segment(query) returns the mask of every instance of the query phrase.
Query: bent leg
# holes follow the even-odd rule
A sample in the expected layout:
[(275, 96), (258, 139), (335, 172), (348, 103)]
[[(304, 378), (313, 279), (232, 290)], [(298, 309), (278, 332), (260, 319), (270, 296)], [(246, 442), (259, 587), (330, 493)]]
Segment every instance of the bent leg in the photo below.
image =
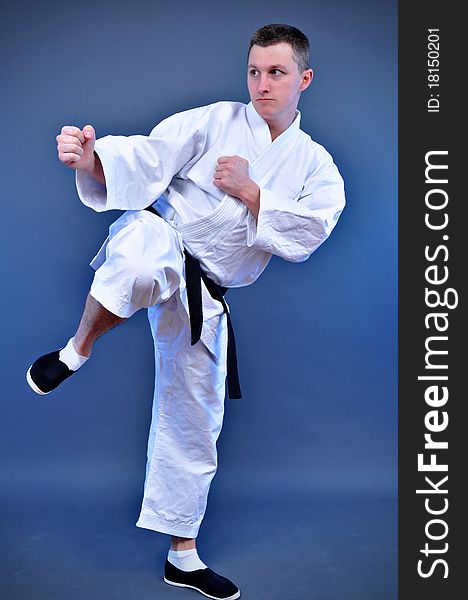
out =
[(98, 257), (91, 263), (93, 267), (97, 268), (90, 292), (91, 296), (103, 307), (113, 314), (123, 319), (128, 318), (141, 308), (147, 308), (166, 301), (179, 287), (183, 278), (183, 251), (176, 233), (164, 220), (146, 211), (127, 211), (109, 228), (109, 237), (105, 246), (105, 256), (103, 260)]
[(97, 269), (79, 326), (74, 338), (74, 345), (78, 353), (88, 357), (96, 339), (129, 317), (141, 308), (145, 308), (164, 301), (173, 294), (181, 283), (183, 266), (181, 252), (175, 232), (161, 219), (145, 211), (132, 211), (125, 213), (111, 225), (105, 251), (106, 255), (105, 261)]
[(95, 341), (102, 335), (117, 325), (126, 320), (112, 313), (106, 309), (96, 300), (88, 293), (84, 310), (77, 330), (73, 338), (73, 345), (78, 354), (85, 356), (90, 356)]
[(90, 355), (94, 342), (107, 331), (128, 318), (138, 310), (167, 300), (178, 288), (183, 278), (183, 255), (178, 237), (172, 228), (160, 218), (146, 211), (127, 211), (111, 226), (105, 246), (105, 258), (101, 251), (91, 264), (97, 269), (77, 331), (62, 349), (43, 355), (32, 364), (26, 375), (28, 383), (35, 392), (41, 394), (48, 394), (79, 369)]

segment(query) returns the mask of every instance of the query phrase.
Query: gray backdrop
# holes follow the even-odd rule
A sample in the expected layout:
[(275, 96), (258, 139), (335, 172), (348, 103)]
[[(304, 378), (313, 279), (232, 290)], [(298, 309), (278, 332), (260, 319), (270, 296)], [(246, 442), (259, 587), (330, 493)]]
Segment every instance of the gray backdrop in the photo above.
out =
[[(98, 135), (148, 133), (157, 122), (171, 113), (224, 99), (248, 102), (245, 75), (247, 41), (254, 30), (268, 22), (284, 22), (297, 26), (309, 36), (315, 80), (301, 98), (302, 128), (331, 152), (345, 180), (348, 205), (330, 239), (304, 264), (291, 264), (275, 258), (257, 283), (228, 293), (237, 337), (243, 401), (226, 401), (226, 420), (219, 444), (220, 470), (213, 483), (209, 504), (214, 525), (227, 521), (225, 506), (244, 506), (231, 530), (250, 529), (253, 497), (264, 507), (277, 503), (288, 515), (288, 527), (294, 531), (294, 510), (303, 507), (312, 531), (320, 527), (310, 508), (315, 499), (391, 500), (385, 518), (376, 520), (376, 528), (389, 529), (386, 554), (394, 554), (397, 444), (396, 281), (396, 122), (397, 118), (396, 1), (334, 0), (319, 2), (256, 0), (248, 3), (119, 1), (83, 2), (76, 3), (18, 2), (2, 9), (2, 199), (2, 366), (1, 471), (5, 522), (13, 540), (6, 550), (6, 583), (23, 564), (10, 558), (28, 530), (24, 516), (36, 506), (45, 531), (60, 511), (65, 526), (69, 514), (85, 527), (99, 508), (121, 507), (122, 522), (132, 525), (138, 516), (152, 399), (153, 361), (150, 331), (143, 311), (98, 342), (92, 359), (76, 377), (48, 397), (35, 396), (25, 382), (25, 371), (36, 357), (65, 343), (76, 327), (93, 274), (88, 264), (119, 212), (97, 214), (80, 204), (74, 186), (74, 174), (57, 161), (55, 137), (63, 124), (93, 124)], [(21, 598), (25, 588), (11, 586), (9, 598)], [(386, 584), (394, 579), (394, 570), (388, 570)]]

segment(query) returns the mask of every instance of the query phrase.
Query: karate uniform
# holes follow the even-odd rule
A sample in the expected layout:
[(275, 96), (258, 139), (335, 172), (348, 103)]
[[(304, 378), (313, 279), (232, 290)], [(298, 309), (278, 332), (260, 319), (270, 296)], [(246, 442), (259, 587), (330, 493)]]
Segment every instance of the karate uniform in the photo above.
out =
[[(111, 226), (108, 238), (91, 264), (97, 270), (90, 293), (110, 311), (127, 318), (140, 308), (147, 307), (155, 346), (156, 378), (144, 497), (138, 526), (182, 537), (196, 537), (204, 514), (209, 487), (216, 470), (216, 441), (222, 426), (226, 361), (226, 319), (220, 304), (202, 286), (204, 319), (200, 342), (191, 347), (183, 255), (184, 248), (200, 261), (201, 267), (214, 282), (225, 287), (242, 287), (255, 281), (266, 267), (273, 253), (294, 263), (304, 260), (331, 234), (345, 203), (342, 177), (328, 152), (301, 130), (299, 111), (290, 127), (272, 142), (268, 126), (251, 104), (219, 102), (173, 115), (156, 126), (148, 136), (108, 136), (97, 140), (95, 148), (104, 169), (106, 187), (82, 172), (77, 171), (77, 189), (83, 203), (97, 211), (116, 209), (127, 211)], [(217, 158), (236, 154), (249, 161), (250, 178), (260, 187), (260, 211), (256, 220), (240, 200), (225, 193), (212, 184)], [(152, 204), (163, 218), (158, 217), (143, 209)]]

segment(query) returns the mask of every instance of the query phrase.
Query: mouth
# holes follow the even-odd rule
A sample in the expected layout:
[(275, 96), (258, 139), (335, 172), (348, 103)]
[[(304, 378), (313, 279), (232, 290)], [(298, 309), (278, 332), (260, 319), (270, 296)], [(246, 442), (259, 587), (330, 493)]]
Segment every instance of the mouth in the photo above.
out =
[(257, 102), (265, 102), (274, 101), (274, 99), (270, 98), (259, 98), (258, 97)]

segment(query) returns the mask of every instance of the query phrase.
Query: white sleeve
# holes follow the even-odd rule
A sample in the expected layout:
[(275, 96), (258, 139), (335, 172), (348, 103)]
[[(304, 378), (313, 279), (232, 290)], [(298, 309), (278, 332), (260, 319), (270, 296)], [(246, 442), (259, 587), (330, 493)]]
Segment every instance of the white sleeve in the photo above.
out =
[(105, 187), (89, 175), (80, 171), (76, 171), (76, 184), (79, 197), (84, 204), (99, 212), (112, 209), (127, 210), (136, 210), (145, 208), (151, 204), (166, 190), (172, 179), (176, 175), (186, 166), (196, 161), (203, 154), (207, 133), (207, 123), (209, 119), (210, 107), (201, 107), (173, 115), (159, 123), (151, 132), (149, 136), (138, 135), (130, 136), (107, 136), (96, 140), (95, 150), (101, 160), (106, 182)]
[(315, 163), (307, 177), (298, 200), (290, 200), (273, 188), (260, 190), (260, 208), (257, 221), (249, 212), (248, 233), (248, 246), (257, 248), (276, 255), (293, 262), (305, 261), (330, 234), (336, 224), (345, 204), (344, 186), (342, 178), (330, 155), (322, 146), (318, 146)]

